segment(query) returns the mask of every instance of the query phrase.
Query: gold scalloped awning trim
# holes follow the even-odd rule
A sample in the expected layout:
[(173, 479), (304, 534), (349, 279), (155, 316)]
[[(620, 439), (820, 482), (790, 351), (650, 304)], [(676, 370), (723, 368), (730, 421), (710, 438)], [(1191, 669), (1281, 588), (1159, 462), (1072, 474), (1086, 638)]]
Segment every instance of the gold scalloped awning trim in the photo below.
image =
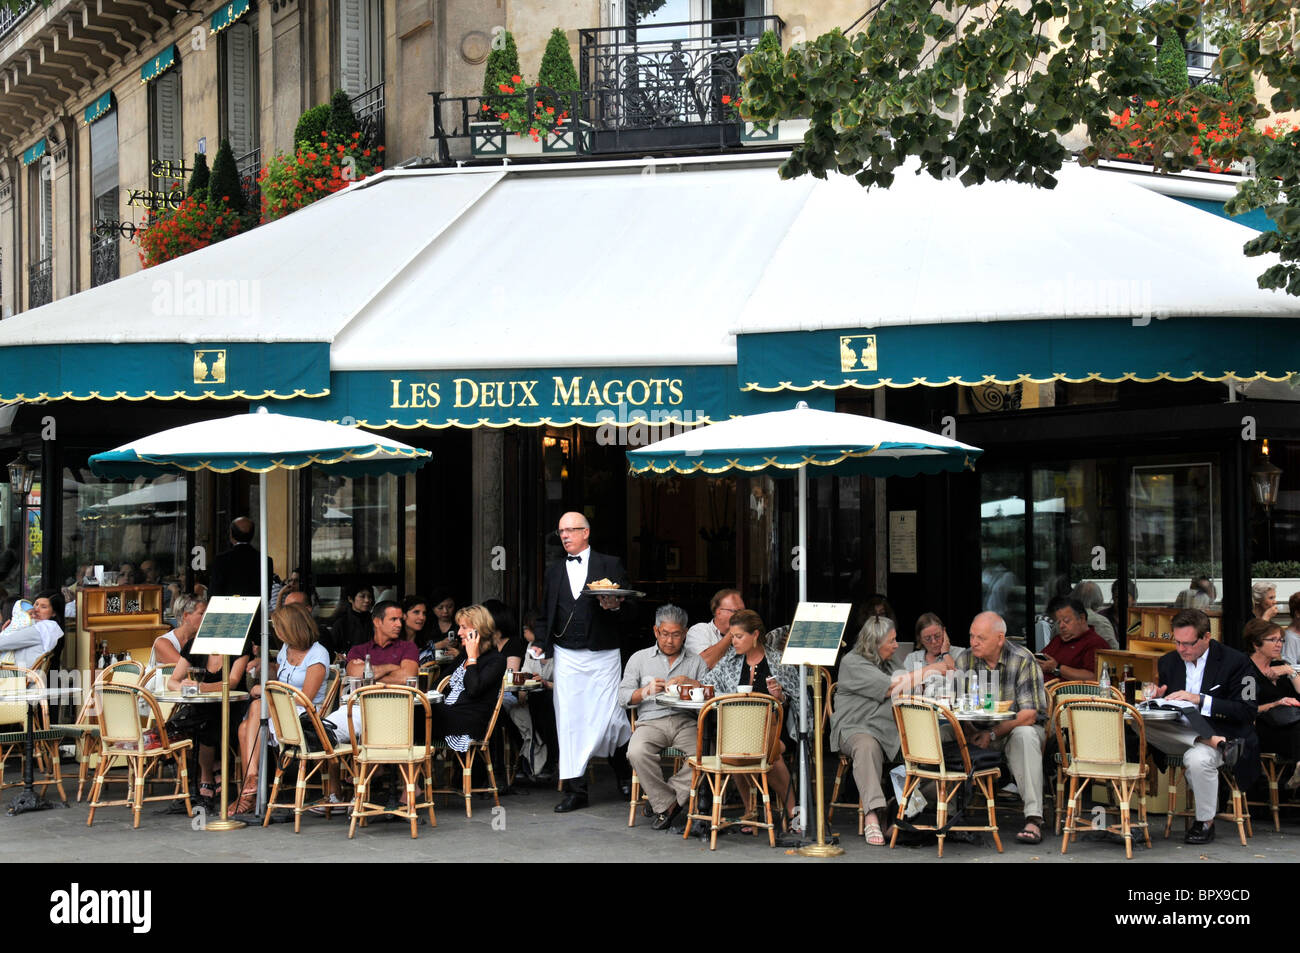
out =
[(1217, 375), (1205, 372), (1197, 372), (1183, 377), (1166, 371), (1153, 376), (1143, 376), (1134, 371), (1118, 377), (1108, 377), (1098, 373), (1075, 378), (1063, 373), (1042, 377), (1028, 374), (1006, 379), (991, 374), (975, 380), (968, 380), (956, 375), (941, 381), (915, 377), (910, 382), (896, 381), (891, 378), (881, 378), (871, 384), (864, 384), (854, 380), (845, 380), (837, 384), (817, 379), (806, 385), (797, 385), (790, 381), (783, 381), (774, 386), (764, 386), (752, 381), (741, 385), (741, 392), (777, 393), (783, 391), (805, 392), (819, 389), (832, 391), (845, 389), (872, 390), (882, 387), (902, 389), (918, 386), (938, 388), (956, 384), (973, 387), (993, 384), (1005, 386), (1025, 383), (1044, 384), (1060, 381), (1068, 383), (1084, 383), (1093, 382), (1118, 383), (1128, 381), (1147, 383), (1163, 380), (1182, 382), (1197, 380), (1220, 382), (1230, 378), (1244, 383), (1259, 380), (1285, 382), (1298, 372), (1293, 371), (1275, 376), (1262, 371), (1249, 375), (1228, 371)]
[(111, 394), (93, 391), (86, 395), (79, 395), (66, 392), (59, 394), (40, 393), (33, 395), (22, 394), (12, 397), (0, 398), (0, 405), (28, 402), (62, 400), (85, 401), (100, 400), (105, 401), (122, 400), (133, 401), (156, 400), (248, 400), (308, 398), (328, 397), (331, 391), (311, 392), (301, 389), (290, 392), (267, 391), (256, 393), (241, 390), (221, 394), (211, 391), (195, 394), (178, 391), (168, 394), (148, 390), (141, 396), (118, 391)]

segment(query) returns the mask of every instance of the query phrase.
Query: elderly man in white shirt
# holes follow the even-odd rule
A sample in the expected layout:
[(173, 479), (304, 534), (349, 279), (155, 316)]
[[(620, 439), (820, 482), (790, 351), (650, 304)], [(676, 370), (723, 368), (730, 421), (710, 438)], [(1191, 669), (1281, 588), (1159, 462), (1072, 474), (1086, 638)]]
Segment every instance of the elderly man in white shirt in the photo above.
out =
[(11, 655), (14, 664), (29, 669), (41, 657), (56, 647), (64, 634), (60, 621), (63, 617), (64, 603), (61, 593), (55, 590), (48, 590), (38, 594), (33, 601), (29, 624), (10, 624), (0, 634), (0, 660)]
[(700, 657), (708, 669), (712, 669), (726, 654), (731, 645), (729, 634), (731, 615), (746, 608), (740, 591), (736, 589), (722, 589), (715, 593), (710, 602), (711, 620), (693, 625), (686, 633), (685, 648)]

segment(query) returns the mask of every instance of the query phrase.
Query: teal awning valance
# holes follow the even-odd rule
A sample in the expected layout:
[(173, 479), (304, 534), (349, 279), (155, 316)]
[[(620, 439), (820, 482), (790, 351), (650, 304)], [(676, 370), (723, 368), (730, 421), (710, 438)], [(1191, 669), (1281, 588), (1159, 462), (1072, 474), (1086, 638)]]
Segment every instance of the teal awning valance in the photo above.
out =
[(250, 9), (250, 0), (236, 0), (224, 4), (213, 13), (210, 20), (211, 33), (216, 34), (227, 28), (239, 20)]
[(1142, 315), (1139, 308), (1135, 317), (919, 324), (868, 328), (742, 334), (738, 338), (738, 366), (742, 390), (759, 392), (832, 390), (855, 388), (998, 384), (1054, 381), (1118, 381), (1258, 379), (1280, 380), (1300, 370), (1299, 320), (1281, 317), (1200, 318)]
[(112, 110), (116, 105), (113, 91), (107, 91), (84, 109), (84, 124), (89, 125)]
[(49, 399), (246, 399), (313, 397), (329, 393), (329, 345), (325, 343), (173, 343), (93, 343), (0, 346), (0, 403)]
[[(623, 428), (643, 424), (676, 424), (690, 426), (789, 406), (789, 398), (740, 392), (734, 366), (648, 367), (409, 371), (334, 371), (328, 398), (278, 405), (284, 412), (375, 428), (463, 428), (555, 425)], [(809, 401), (824, 408), (833, 409), (832, 394)]]
[(22, 153), (21, 161), (24, 166), (29, 166), (46, 154), (47, 148), (47, 140), (42, 138)]
[(156, 78), (164, 72), (174, 66), (178, 58), (177, 46), (173, 45), (166, 48), (144, 64), (141, 69), (141, 82), (146, 83)]

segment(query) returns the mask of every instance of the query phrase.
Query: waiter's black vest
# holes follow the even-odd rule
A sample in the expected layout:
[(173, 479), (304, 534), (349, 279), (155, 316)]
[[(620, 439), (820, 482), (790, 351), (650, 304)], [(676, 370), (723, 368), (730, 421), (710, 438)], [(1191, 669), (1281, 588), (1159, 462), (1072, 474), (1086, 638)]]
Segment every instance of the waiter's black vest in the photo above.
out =
[(564, 648), (574, 650), (588, 648), (588, 637), (587, 624), (591, 610), (590, 601), (580, 596), (576, 599), (572, 595), (567, 572), (561, 575), (561, 586), (556, 605), (555, 617), (549, 621), (551, 632), (555, 633), (555, 642)]

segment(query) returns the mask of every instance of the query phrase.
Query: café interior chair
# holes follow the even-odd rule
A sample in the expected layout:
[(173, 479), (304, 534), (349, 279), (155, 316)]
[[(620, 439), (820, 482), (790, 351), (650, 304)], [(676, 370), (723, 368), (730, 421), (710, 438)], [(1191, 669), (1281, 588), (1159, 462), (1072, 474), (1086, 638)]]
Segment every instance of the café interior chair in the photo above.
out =
[[(1103, 697), (1124, 701), (1123, 692), (1114, 686), (1103, 690), (1099, 682), (1079, 680), (1059, 680), (1046, 688), (1048, 703), (1048, 717), (1050, 722), (1059, 705), (1070, 700)], [(1065, 815), (1066, 765), (1068, 758), (1068, 751), (1065, 746), (1059, 746), (1052, 756), (1055, 765), (1054, 810), (1054, 828), (1056, 835), (1061, 833)], [(1069, 726), (1067, 721), (1062, 727), (1068, 734)]]
[[(1187, 793), (1187, 810), (1177, 810), (1177, 803), (1185, 771), (1181, 755), (1165, 753), (1165, 761), (1169, 773), (1168, 792), (1168, 806), (1164, 836), (1166, 840), (1170, 835), (1175, 817), (1191, 818), (1195, 816), (1193, 794), (1189, 786)], [(1227, 788), (1232, 811), (1217, 812), (1217, 816), (1235, 823), (1242, 846), (1247, 846), (1249, 837), (1253, 837), (1253, 829), (1244, 793), (1240, 789), (1233, 774), (1225, 766), (1220, 766), (1219, 774)]]
[[(1065, 854), (1071, 841), (1078, 833), (1094, 830), (1105, 830), (1123, 837), (1127, 859), (1132, 859), (1133, 827), (1141, 828), (1146, 847), (1151, 847), (1146, 804), (1146, 784), (1147, 772), (1145, 727), (1136, 708), (1121, 700), (1099, 696), (1061, 700), (1051, 718), (1060, 751), (1067, 753), (1064, 772), (1069, 781), (1061, 853)], [(1081, 794), (1096, 780), (1110, 786), (1119, 815), (1119, 824), (1110, 824), (1080, 810)], [(1126, 717), (1138, 738), (1137, 761), (1129, 761), (1126, 746)], [(1138, 800), (1138, 822), (1132, 821), (1132, 804), (1135, 794)]]
[[(633, 827), (635, 823), (636, 809), (641, 802), (645, 802), (644, 809), (646, 816), (650, 816), (650, 806), (647, 798), (642, 794), (638, 775), (634, 767), (631, 776), (628, 827)], [(661, 751), (660, 760), (672, 758), (672, 774), (676, 774), (687, 754), (674, 746), (668, 746)], [(629, 706), (627, 710), (629, 716), (632, 733), (636, 732), (636, 706)]]
[[(143, 803), (183, 799), (187, 815), (192, 814), (186, 757), (191, 739), (170, 739), (155, 696), (139, 685), (103, 680), (96, 687), (96, 704), (99, 727), (100, 760), (92, 787), (87, 826), (92, 826), (96, 810), (108, 806), (132, 806), (134, 828), (138, 828)], [(101, 800), (108, 771), (117, 761), (126, 762), (128, 785), (127, 797), (121, 800)], [(171, 794), (146, 796), (145, 789), (155, 771), (159, 771), (168, 761), (175, 765), (176, 779)], [(149, 713), (153, 726), (146, 735), (145, 723), (140, 714), (143, 709)], [(151, 736), (156, 731), (156, 742)]]
[[(431, 745), (414, 742), (414, 719), (418, 705), (423, 706), (426, 740), (432, 729), (431, 707), (427, 697), (417, 690), (403, 685), (376, 684), (362, 687), (350, 695), (347, 705), (348, 718), (353, 724), (353, 708), (360, 709), (360, 740), (354, 743), (354, 798), (348, 836), (354, 837), (358, 821), (364, 826), (369, 817), (390, 814), (409, 820), (412, 839), (418, 837), (418, 811), (427, 808), (431, 826), (436, 827), (432, 784)], [(395, 769), (405, 785), (407, 801), (392, 808), (367, 800), (375, 773), (385, 766)], [(416, 792), (421, 776), (424, 780), (424, 801), (418, 801)]]
[[(904, 696), (895, 705), (893, 710), (900, 737), (901, 752), (906, 772), (902, 794), (899, 798), (898, 821), (903, 821), (905, 809), (917, 787), (924, 782), (933, 781), (936, 787), (936, 819), (933, 825), (921, 825), (911, 822), (912, 830), (936, 832), (938, 841), (938, 856), (942, 858), (946, 834), (949, 830), (991, 833), (998, 852), (1003, 852), (997, 825), (993, 783), (1001, 773), (1000, 767), (974, 769), (964, 734), (955, 714), (933, 700), (917, 696)], [(948, 825), (948, 813), (952, 800), (968, 782), (986, 798), (987, 825)], [(951, 766), (945, 758), (941, 728), (943, 721), (950, 726), (960, 761)], [(890, 849), (895, 847), (900, 827), (896, 822), (890, 841)]]
[[(858, 835), (863, 837), (865, 830), (865, 813), (860, 802), (839, 802), (838, 798), (843, 780), (851, 765), (851, 760), (845, 753), (840, 753), (826, 818), (828, 824), (833, 818), (834, 811), (837, 807), (856, 810), (858, 821)], [(829, 726), (833, 711), (833, 701), (837, 683), (832, 682), (829, 687), (824, 704), (823, 715), (823, 737), (829, 739)]]
[[(41, 700), (32, 729), (33, 753), (37, 760), (32, 770), (35, 778), (37, 767), (46, 779), (34, 782), (41, 788), (42, 796), (52, 782), (57, 787), (61, 801), (66, 803), (67, 797), (63, 787), (58, 749), (65, 736), (60, 728), (49, 725), (48, 702)], [(11, 755), (17, 755), (17, 762), (21, 767), (27, 736), (28, 719), (32, 717), (32, 708), (26, 700), (0, 701), (0, 726), (5, 726), (5, 730), (0, 730), (0, 790), (23, 786), (22, 780), (5, 783), (3, 777)], [(37, 671), (10, 664), (0, 665), (0, 693), (44, 687), (45, 681)]]
[[(715, 850), (718, 831), (739, 823), (754, 830), (767, 829), (770, 846), (775, 847), (775, 834), (767, 775), (771, 767), (769, 757), (779, 736), (783, 707), (776, 699), (761, 693), (719, 695), (706, 703), (700, 712), (697, 730), (696, 754), (686, 760), (692, 771), (688, 812), (683, 838), (689, 838), (693, 820), (710, 822), (710, 850)], [(727, 787), (733, 778), (745, 779), (758, 788), (762, 798), (765, 821), (750, 817), (729, 821), (721, 816)], [(708, 815), (695, 812), (700, 780), (707, 780), (712, 798), (712, 813)], [(711, 718), (715, 725), (716, 752), (711, 755), (703, 755), (706, 728)]]
[[(478, 793), (492, 793), (495, 806), (500, 807), (499, 794), (490, 747), (503, 704), (504, 681), (499, 689), (495, 706), (483, 739), (471, 741), (466, 752), (460, 752), (448, 746), (443, 737), (430, 738), (432, 750), (442, 752), (447, 761), (448, 786), (434, 789), (433, 793), (451, 796), (463, 796), (467, 818), (472, 817), (472, 795)], [(488, 774), (489, 785), (485, 787), (474, 787), (472, 777), (475, 760), (481, 755)], [(455, 785), (453, 757), (461, 769), (461, 780), (459, 786)], [(438, 685), (438, 692), (444, 694), (452, 676), (447, 676)]]
[[(272, 680), (266, 684), (267, 709), (274, 727), (279, 753), (274, 781), (262, 826), (269, 826), (272, 811), (276, 809), (291, 809), (294, 814), (294, 831), (300, 832), (301, 816), (311, 809), (305, 804), (307, 788), (322, 786), (320, 780), (331, 761), (337, 763), (344, 772), (351, 773), (350, 758), (354, 750), (351, 744), (332, 744), (321, 722), (319, 711), (302, 691), (283, 682)], [(294, 797), (292, 801), (277, 802), (285, 771), (292, 762), (295, 766)], [(314, 741), (309, 738), (302, 723), (303, 718), (308, 720), (316, 736)], [(332, 811), (327, 804), (324, 810), (328, 819)], [(298, 707), (303, 709), (300, 717)]]

